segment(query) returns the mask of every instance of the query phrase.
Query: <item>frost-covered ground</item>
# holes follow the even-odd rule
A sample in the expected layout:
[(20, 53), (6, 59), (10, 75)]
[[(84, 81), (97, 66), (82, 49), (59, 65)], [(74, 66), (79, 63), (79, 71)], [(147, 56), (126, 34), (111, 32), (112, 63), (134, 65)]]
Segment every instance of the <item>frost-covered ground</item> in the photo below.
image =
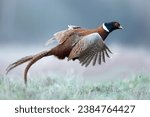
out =
[(0, 99), (120, 99), (150, 99), (150, 76), (142, 75), (143, 74), (139, 75), (133, 76), (128, 76), (128, 79), (118, 80), (113, 80), (98, 82), (91, 82), (87, 80), (79, 80), (78, 77), (72, 76), (68, 77), (50, 76), (41, 76), (32, 78), (28, 83), (28, 85), (26, 88), (22, 81), (20, 80), (13, 80), (9, 78), (11, 77), (6, 77), (0, 76)]

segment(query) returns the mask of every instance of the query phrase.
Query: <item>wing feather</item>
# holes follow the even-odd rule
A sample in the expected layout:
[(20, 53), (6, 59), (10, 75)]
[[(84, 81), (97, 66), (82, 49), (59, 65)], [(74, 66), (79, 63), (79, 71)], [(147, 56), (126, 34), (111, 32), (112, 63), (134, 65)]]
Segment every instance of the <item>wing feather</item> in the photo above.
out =
[(98, 61), (99, 59), (99, 64), (101, 64), (101, 51), (99, 51), (99, 58)]
[(112, 53), (108, 47), (107, 47), (103, 41), (100, 36), (97, 36), (97, 32), (96, 34), (91, 34), (86, 37), (83, 37), (75, 46), (70, 53), (69, 58), (68, 56), (69, 60), (71, 59), (78, 58), (81, 64), (81, 65), (85, 65), (86, 68), (91, 62), (91, 61), (93, 62), (93, 66), (95, 65), (97, 60), (98, 60), (98, 63), (101, 64), (101, 59), (104, 63), (106, 61), (106, 57), (110, 57), (109, 54), (110, 53)]
[(68, 29), (70, 30), (66, 30), (60, 31), (54, 34), (53, 37), (48, 40), (45, 45), (49, 45), (50, 44), (55, 40), (60, 44), (64, 43), (69, 37), (76, 34), (73, 29)]
[(92, 53), (91, 56), (85, 64), (85, 68), (86, 67), (90, 64), (94, 57), (94, 53)]
[(110, 57), (105, 47), (104, 51), (107, 57), (110, 58)]
[(107, 50), (112, 54), (113, 54), (109, 48), (105, 45), (104, 46), (106, 49)]
[(105, 61), (105, 55), (103, 49), (102, 51), (102, 57), (104, 63)]
[[(79, 61), (80, 61), (80, 63), (82, 63), (82, 66), (85, 65), (89, 60), (94, 55), (92, 51), (87, 51), (87, 53), (84, 53), (85, 54), (79, 57)], [(83, 61), (81, 61), (82, 58), (86, 58)], [(87, 56), (87, 57), (84, 57)], [(86, 55), (85, 55), (86, 54)], [(84, 55), (85, 55), (85, 56)]]
[(82, 57), (79, 58), (81, 64), (82, 63), (83, 63), (90, 57), (91, 53), (87, 51), (86, 52), (85, 51), (83, 55), (82, 53)]
[(98, 52), (96, 52), (93, 60), (93, 67), (95, 65), (97, 60)]

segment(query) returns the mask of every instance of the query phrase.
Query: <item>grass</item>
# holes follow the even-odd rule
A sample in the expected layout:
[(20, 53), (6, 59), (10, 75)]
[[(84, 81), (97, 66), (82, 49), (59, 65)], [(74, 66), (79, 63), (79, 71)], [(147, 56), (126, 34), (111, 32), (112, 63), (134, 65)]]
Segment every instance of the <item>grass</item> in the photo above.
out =
[[(28, 81), (28, 87), (25, 87), (22, 80), (14, 80), (14, 78), (5, 77), (1, 75), (0, 76), (0, 99), (28, 99), (26, 100), (35, 99), (72, 99), (115, 99), (119, 100), (123, 99), (150, 99), (150, 77), (145, 75), (139, 75), (133, 76), (127, 79), (119, 80), (114, 80), (98, 82), (94, 83), (89, 81), (79, 80), (79, 78), (59, 78), (55, 76), (53, 78), (49, 77), (49, 76), (36, 79), (37, 78), (31, 78), (33, 79)], [(35, 79), (37, 80), (32, 80)]]

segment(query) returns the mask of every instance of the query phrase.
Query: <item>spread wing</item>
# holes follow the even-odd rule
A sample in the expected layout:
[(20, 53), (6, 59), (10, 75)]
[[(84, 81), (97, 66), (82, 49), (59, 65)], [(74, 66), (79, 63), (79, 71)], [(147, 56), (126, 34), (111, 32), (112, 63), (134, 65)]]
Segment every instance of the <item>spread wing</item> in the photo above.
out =
[(104, 63), (105, 61), (105, 56), (110, 57), (108, 53), (113, 53), (110, 50), (103, 41), (98, 33), (93, 33), (91, 34), (86, 36), (81, 39), (75, 46), (72, 50), (68, 58), (70, 59), (68, 60), (78, 58), (81, 64), (81, 65), (85, 65), (87, 67), (91, 62), (92, 61), (93, 61), (93, 65), (97, 64), (96, 63), (97, 60), (100, 65), (102, 60)]
[(46, 43), (46, 45), (48, 45), (55, 40), (60, 44), (61, 44), (66, 41), (67, 38), (71, 35), (72, 35), (73, 32), (74, 34), (74, 30), (72, 29), (77, 29), (82, 27), (72, 25), (68, 25), (68, 29), (61, 31), (58, 32), (54, 34), (52, 38), (49, 39)]

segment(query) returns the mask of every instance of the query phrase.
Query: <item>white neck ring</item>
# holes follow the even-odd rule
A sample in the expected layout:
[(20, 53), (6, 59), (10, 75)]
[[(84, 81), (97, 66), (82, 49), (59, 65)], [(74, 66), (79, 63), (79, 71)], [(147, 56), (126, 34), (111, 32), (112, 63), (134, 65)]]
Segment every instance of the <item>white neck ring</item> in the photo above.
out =
[(102, 26), (105, 31), (109, 32), (109, 31), (105, 25), (104, 22)]

